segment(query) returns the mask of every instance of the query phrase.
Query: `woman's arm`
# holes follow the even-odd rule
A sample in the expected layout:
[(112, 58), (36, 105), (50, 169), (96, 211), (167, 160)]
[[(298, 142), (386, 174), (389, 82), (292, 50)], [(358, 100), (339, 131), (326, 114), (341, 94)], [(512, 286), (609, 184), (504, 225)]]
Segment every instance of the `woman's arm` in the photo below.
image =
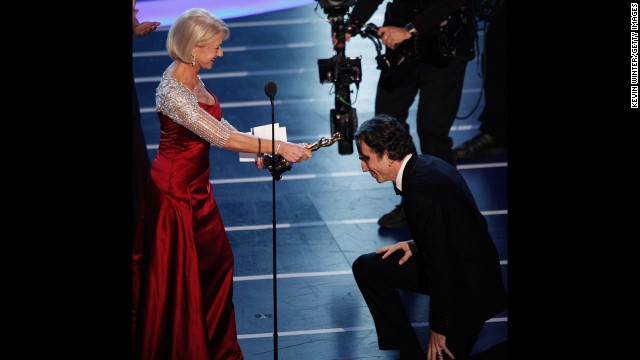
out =
[[(161, 82), (156, 93), (156, 105), (157, 111), (161, 112), (215, 146), (234, 151), (260, 154), (265, 153), (271, 153), (272, 147), (272, 141), (240, 132), (224, 119), (217, 120), (199, 106), (194, 95), (180, 83), (174, 80), (165, 78)], [(276, 140), (276, 152), (282, 155), (288, 162), (299, 162), (312, 157), (311, 150), (300, 145)]]

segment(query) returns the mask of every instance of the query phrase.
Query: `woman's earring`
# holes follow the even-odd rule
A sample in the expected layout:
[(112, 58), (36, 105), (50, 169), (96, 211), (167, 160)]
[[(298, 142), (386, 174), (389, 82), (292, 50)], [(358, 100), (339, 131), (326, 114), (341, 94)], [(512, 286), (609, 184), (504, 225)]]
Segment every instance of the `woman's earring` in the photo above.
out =
[(195, 67), (195, 55), (192, 55), (192, 61), (191, 63), (192, 67)]

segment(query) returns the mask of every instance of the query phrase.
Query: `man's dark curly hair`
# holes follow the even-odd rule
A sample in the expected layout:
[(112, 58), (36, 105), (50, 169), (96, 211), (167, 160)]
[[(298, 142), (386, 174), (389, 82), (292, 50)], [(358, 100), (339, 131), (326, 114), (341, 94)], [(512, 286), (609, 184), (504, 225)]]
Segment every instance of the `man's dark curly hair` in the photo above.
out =
[(357, 148), (359, 153), (361, 153), (361, 143), (364, 142), (380, 157), (384, 156), (385, 150), (390, 160), (400, 160), (410, 153), (417, 153), (412, 138), (403, 125), (392, 116), (384, 114), (379, 114), (364, 122), (359, 126), (354, 135)]

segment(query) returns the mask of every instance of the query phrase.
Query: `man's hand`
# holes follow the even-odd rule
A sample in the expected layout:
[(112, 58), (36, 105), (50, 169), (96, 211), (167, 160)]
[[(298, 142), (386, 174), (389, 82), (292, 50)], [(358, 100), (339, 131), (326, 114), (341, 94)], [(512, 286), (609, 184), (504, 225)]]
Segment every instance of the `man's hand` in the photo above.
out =
[[(332, 41), (334, 48), (344, 48), (345, 43), (339, 43), (338, 41), (337, 34), (334, 32), (332, 32)], [(345, 42), (348, 42), (350, 39), (351, 38), (351, 34), (349, 33), (345, 33)]]
[(394, 245), (389, 245), (378, 249), (374, 252), (377, 254), (386, 253), (382, 257), (382, 259), (385, 259), (396, 251), (396, 250), (401, 249), (406, 253), (399, 261), (399, 265), (403, 264), (412, 256), (415, 249), (415, 244), (412, 239), (411, 241), (399, 242)]
[(442, 354), (445, 353), (452, 359), (455, 359), (454, 355), (451, 352), (446, 346), (446, 336), (439, 334), (432, 330), (430, 331), (429, 347), (427, 353), (427, 360), (442, 360), (443, 358)]
[(405, 40), (409, 39), (412, 35), (403, 27), (387, 26), (383, 26), (378, 29), (378, 34), (381, 38), (384, 44), (390, 49), (394, 49), (401, 43)]

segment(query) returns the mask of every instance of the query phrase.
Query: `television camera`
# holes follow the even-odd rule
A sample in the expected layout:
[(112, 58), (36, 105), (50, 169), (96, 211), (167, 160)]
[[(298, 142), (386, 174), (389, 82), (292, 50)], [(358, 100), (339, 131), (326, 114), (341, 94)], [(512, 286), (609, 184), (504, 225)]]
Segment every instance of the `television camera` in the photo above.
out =
[(336, 53), (332, 58), (318, 60), (319, 78), (321, 83), (333, 83), (335, 87), (335, 108), (330, 111), (330, 117), (331, 133), (339, 133), (343, 136), (338, 142), (338, 154), (345, 155), (353, 153), (353, 136), (358, 125), (356, 109), (351, 107), (351, 92), (350, 85), (355, 84), (357, 88), (361, 80), (362, 69), (360, 57), (345, 57), (345, 51), (346, 45), (345, 36), (348, 26), (345, 16), (351, 6), (355, 4), (357, 0), (316, 0), (327, 15), (327, 19), (331, 25), (331, 34), (338, 40), (334, 46)]

